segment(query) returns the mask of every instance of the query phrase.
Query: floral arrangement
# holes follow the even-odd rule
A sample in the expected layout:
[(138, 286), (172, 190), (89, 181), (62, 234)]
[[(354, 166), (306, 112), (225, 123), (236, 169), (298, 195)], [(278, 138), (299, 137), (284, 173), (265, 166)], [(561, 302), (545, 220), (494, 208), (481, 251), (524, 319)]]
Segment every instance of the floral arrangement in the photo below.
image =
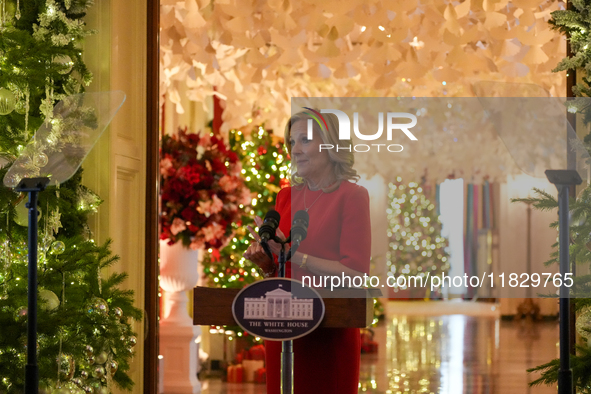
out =
[(250, 191), (246, 187), (241, 176), (242, 167), (236, 153), (231, 151), (221, 137), (207, 133), (188, 133), (186, 128), (178, 130), (176, 134), (164, 136), (161, 141), (160, 157), (161, 191), (160, 239), (169, 241), (169, 245), (181, 240), (183, 245), (192, 249), (220, 249), (227, 245), (233, 236), (232, 223), (239, 222), (246, 206), (250, 205), (252, 199)]

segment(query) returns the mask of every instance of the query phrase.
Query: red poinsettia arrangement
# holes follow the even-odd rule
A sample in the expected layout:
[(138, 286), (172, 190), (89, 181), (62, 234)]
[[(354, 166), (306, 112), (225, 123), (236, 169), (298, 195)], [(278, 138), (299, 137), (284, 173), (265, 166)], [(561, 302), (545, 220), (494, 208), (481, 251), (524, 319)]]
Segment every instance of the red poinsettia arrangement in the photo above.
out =
[(236, 154), (229, 149), (221, 137), (204, 133), (188, 133), (185, 127), (172, 136), (167, 135), (162, 138), (160, 153), (161, 194), (160, 239), (164, 240), (168, 239), (170, 244), (180, 241), (187, 247), (194, 249), (205, 248), (219, 249), (227, 245), (233, 235), (232, 224), (238, 222), (244, 213), (244, 207), (251, 203), (251, 194), (244, 184), (241, 174), (241, 165)]

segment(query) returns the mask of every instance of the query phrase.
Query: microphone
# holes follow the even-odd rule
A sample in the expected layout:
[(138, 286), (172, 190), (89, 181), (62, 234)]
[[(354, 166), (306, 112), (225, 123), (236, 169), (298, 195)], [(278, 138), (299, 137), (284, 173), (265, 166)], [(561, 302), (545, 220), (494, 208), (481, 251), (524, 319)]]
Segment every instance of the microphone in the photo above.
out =
[(307, 235), (307, 231), (309, 223), (309, 214), (304, 210), (300, 210), (295, 213), (290, 234), (291, 240), (298, 246), (305, 239)]
[(261, 238), (261, 244), (266, 244), (270, 240), (275, 238), (276, 231), (279, 226), (280, 219), (280, 215), (277, 211), (273, 210), (269, 210), (266, 215), (262, 224), (259, 230), (259, 235)]

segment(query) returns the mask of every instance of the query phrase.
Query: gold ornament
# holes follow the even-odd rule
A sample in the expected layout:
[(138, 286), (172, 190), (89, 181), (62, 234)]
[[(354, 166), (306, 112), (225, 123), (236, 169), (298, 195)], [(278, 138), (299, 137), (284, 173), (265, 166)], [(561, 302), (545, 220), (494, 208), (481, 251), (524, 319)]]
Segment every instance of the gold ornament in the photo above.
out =
[(108, 356), (107, 352), (103, 351), (102, 351), (96, 356), (95, 361), (98, 364), (103, 364), (108, 360)]
[(62, 254), (65, 250), (65, 245), (63, 241), (56, 241), (52, 243), (50, 251), (52, 254), (57, 255)]
[(70, 56), (62, 54), (63, 55), (58, 55), (53, 58), (53, 63), (54, 63), (60, 66), (60, 70), (57, 72), (64, 75), (70, 73), (74, 64), (71, 59)]
[(45, 289), (41, 289), (39, 292), (39, 298), (44, 302), (41, 304), (41, 308), (48, 311), (52, 311), (58, 308), (60, 304), (60, 300), (55, 293), (49, 290)]
[(103, 367), (101, 366), (97, 366), (93, 371), (93, 377), (98, 378), (103, 378), (105, 375), (105, 371)]
[(15, 109), (16, 105), (16, 98), (14, 94), (9, 90), (4, 88), (0, 88), (0, 115), (7, 115), (11, 113)]
[(111, 361), (110, 363), (111, 375), (114, 376), (118, 368), (118, 364), (117, 361)]
[(122, 309), (118, 307), (117, 307), (113, 309), (113, 312), (116, 317), (120, 319), (122, 317), (123, 313)]
[(85, 346), (85, 350), (87, 357), (93, 356), (92, 355), (94, 351), (94, 350), (91, 345), (87, 345)]
[(87, 309), (88, 313), (93, 314), (97, 313), (105, 315), (109, 312), (109, 308), (107, 302), (101, 298), (95, 297), (90, 303)]

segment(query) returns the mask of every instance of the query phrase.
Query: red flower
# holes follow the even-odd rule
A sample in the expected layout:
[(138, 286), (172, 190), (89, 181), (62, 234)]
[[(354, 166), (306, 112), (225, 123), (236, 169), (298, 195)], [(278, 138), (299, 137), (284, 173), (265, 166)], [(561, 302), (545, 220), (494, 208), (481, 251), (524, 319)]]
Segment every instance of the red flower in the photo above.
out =
[(179, 175), (180, 177), (185, 179), (188, 183), (192, 184), (199, 183), (201, 178), (200, 174), (196, 171), (198, 170), (197, 165), (193, 166), (188, 166), (184, 167), (179, 171)]
[[(161, 192), (161, 239), (169, 239), (171, 243), (182, 240), (183, 244), (195, 248), (216, 249), (227, 244), (233, 236), (232, 223), (238, 222), (245, 213), (244, 209), (238, 209), (235, 202), (250, 194), (239, 174), (241, 169), (237, 154), (229, 149), (221, 137), (198, 133), (189, 133), (186, 128), (178, 130), (176, 134), (164, 136), (161, 142), (160, 182)], [(177, 223), (172, 231), (172, 223)], [(202, 209), (202, 213), (198, 212), (197, 207)], [(181, 222), (187, 227), (182, 229)]]
[(186, 220), (186, 221), (190, 221), (193, 222), (195, 218), (198, 214), (196, 210), (189, 207), (184, 208), (181, 213), (182, 218)]
[(211, 162), (212, 169), (212, 173), (224, 175), (227, 173), (227, 169), (224, 162), (218, 158), (214, 158)]

